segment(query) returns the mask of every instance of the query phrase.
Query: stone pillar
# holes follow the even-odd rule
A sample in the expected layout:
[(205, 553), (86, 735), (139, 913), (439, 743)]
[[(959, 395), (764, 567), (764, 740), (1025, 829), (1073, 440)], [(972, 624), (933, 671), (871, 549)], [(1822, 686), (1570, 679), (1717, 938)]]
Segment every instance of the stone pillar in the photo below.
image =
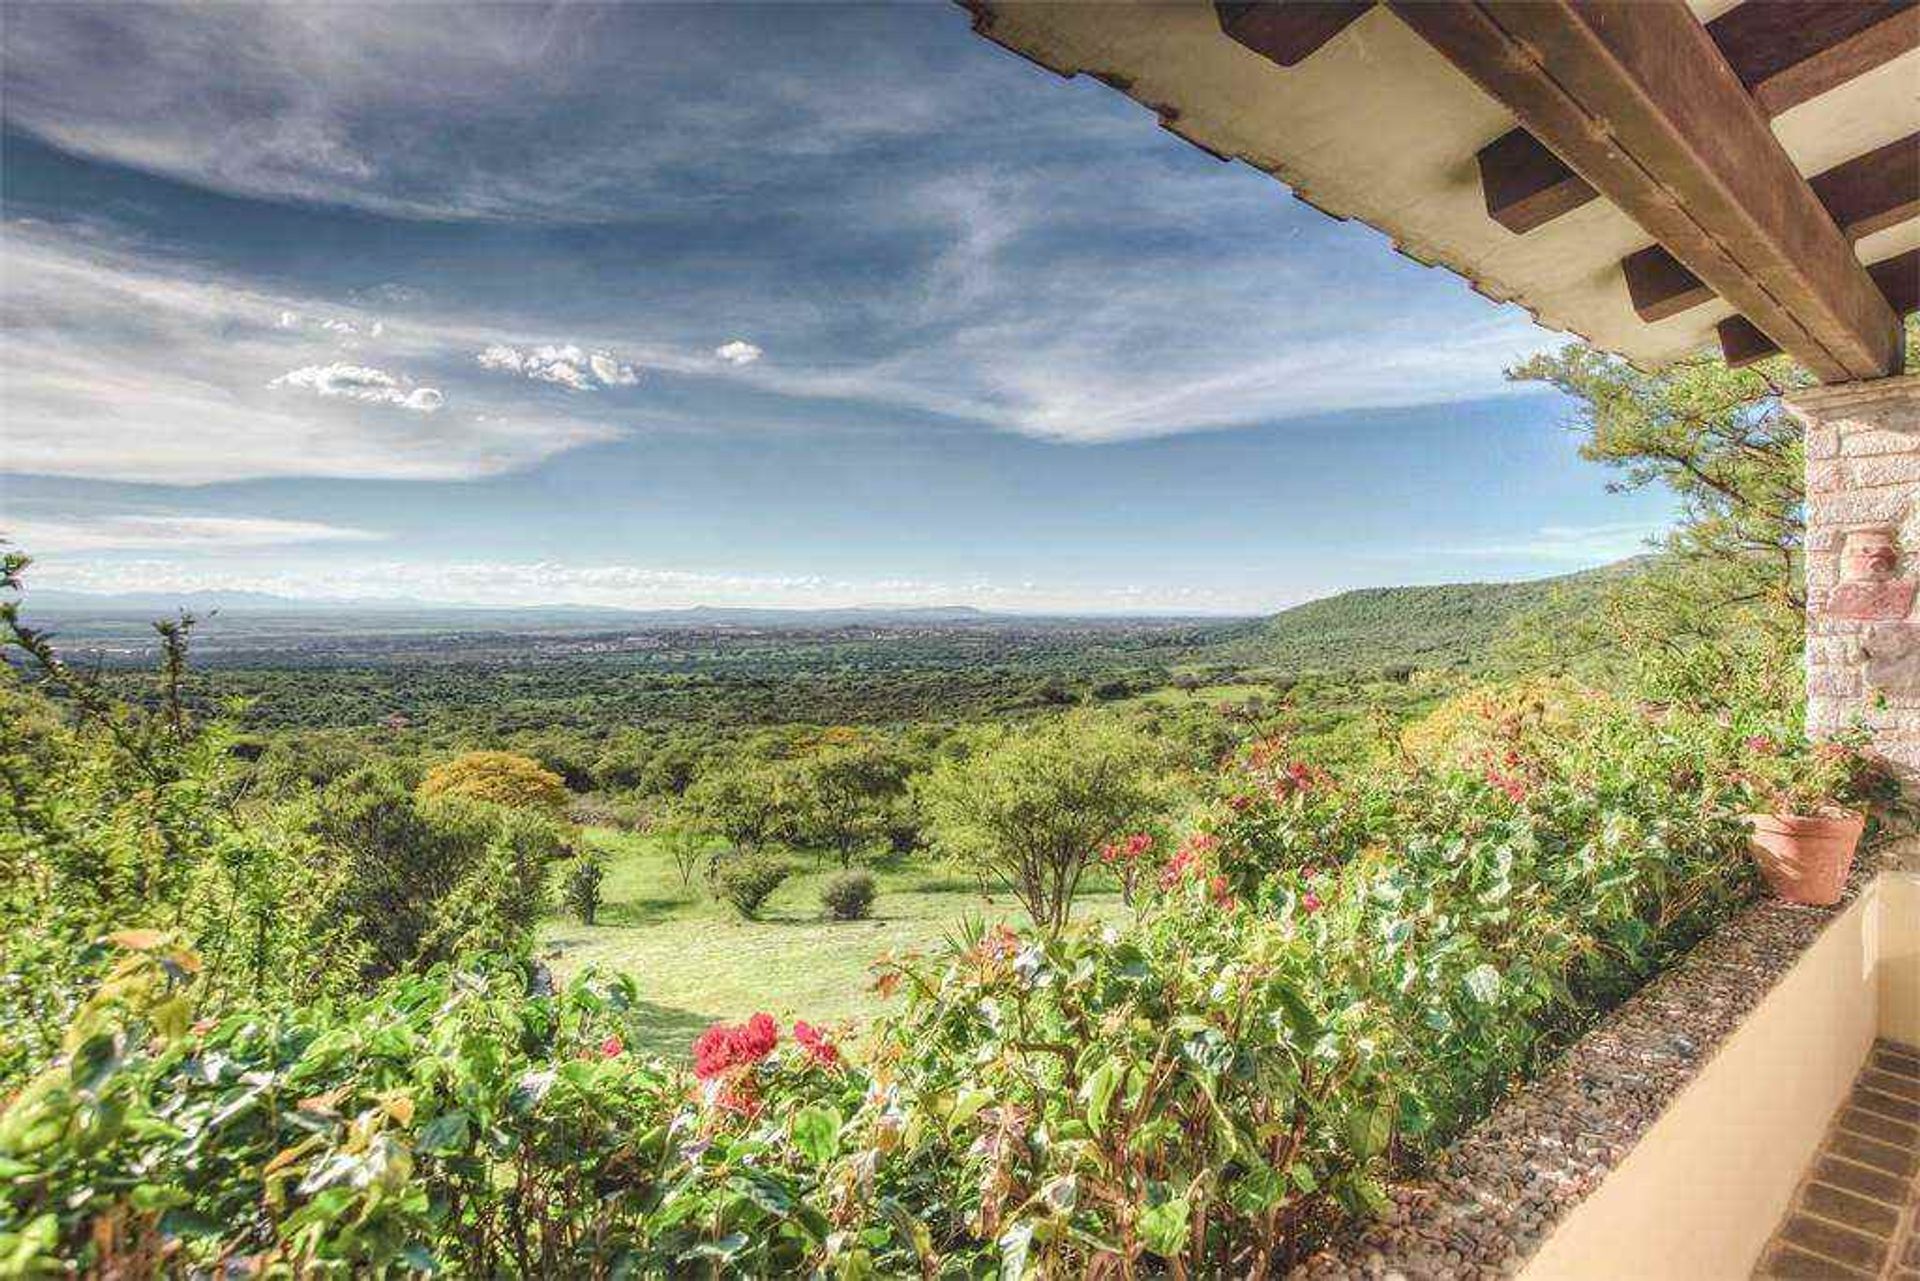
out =
[(1920, 783), (1920, 608), (1916, 608), (1916, 588), (1920, 586), (1920, 374), (1815, 388), (1793, 394), (1787, 408), (1804, 424), (1807, 462), (1806, 514), (1808, 730), (1829, 733), (1859, 721), (1872, 729), (1876, 748), (1914, 781)]

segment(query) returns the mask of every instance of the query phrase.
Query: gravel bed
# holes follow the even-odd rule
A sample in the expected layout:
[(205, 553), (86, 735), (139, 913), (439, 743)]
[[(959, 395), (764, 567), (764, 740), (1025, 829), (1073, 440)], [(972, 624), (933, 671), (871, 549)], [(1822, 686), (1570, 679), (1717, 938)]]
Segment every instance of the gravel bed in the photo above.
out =
[(1442, 1154), (1432, 1179), (1391, 1189), (1391, 1211), (1303, 1261), (1288, 1274), (1297, 1281), (1378, 1278), (1443, 1281), (1514, 1276), (1547, 1238), (1556, 1224), (1620, 1162), (1681, 1090), (1822, 931), (1878, 871), (1877, 860), (1861, 857), (1840, 905), (1816, 909), (1767, 899), (1747, 909), (1698, 944), (1681, 962), (1613, 1010), (1603, 1023), (1569, 1047), (1540, 1078), (1522, 1088)]

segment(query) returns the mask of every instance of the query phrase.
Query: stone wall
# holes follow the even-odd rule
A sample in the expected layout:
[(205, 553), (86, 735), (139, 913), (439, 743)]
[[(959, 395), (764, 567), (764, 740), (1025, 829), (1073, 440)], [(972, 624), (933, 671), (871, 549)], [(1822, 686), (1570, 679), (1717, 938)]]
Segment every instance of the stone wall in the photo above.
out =
[(1793, 395), (1788, 408), (1805, 424), (1807, 465), (1808, 724), (1813, 733), (1832, 732), (1861, 721), (1873, 730), (1876, 748), (1920, 783), (1920, 606), (1915, 603), (1920, 581), (1920, 376), (1910, 376), (1807, 390)]

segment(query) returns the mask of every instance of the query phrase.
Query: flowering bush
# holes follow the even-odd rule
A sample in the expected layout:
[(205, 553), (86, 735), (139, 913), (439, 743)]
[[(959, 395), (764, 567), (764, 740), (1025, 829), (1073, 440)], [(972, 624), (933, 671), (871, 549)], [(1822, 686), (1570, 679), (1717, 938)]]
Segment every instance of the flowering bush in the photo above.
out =
[(198, 959), (167, 936), (141, 930), (118, 938), (119, 965), (72, 1022), (61, 1051), (0, 1113), (0, 1271), (210, 1269), (240, 1256), (288, 1273), (438, 1269), (487, 1275), (662, 1274), (1007, 1275), (1271, 1275), (1341, 1217), (1376, 1211), (1384, 1183), (1460, 1131), (1552, 1047), (1670, 960), (1751, 893), (1743, 820), (1753, 757), (1773, 758), (1730, 720), (1582, 696), (1566, 720), (1524, 714), (1472, 726), (1365, 778), (1331, 779), (1272, 744), (1239, 760), (1163, 864), (1128, 837), (1108, 842), (1140, 872), (1141, 913), (1127, 926), (968, 930), (937, 956), (886, 967), (881, 982), (907, 999), (859, 1041), (760, 1014), (701, 1033), (688, 1071), (628, 1056), (645, 1012), (628, 983), (581, 979), (555, 995), (529, 994), (525, 971), (502, 963), (391, 979), (361, 1002), (240, 1006), (197, 1021)]
[(1865, 751), (1866, 735), (1856, 732), (1817, 742), (1794, 730), (1753, 731), (1742, 739), (1744, 758), (1737, 780), (1746, 787), (1754, 811), (1819, 816), (1859, 813), (1870, 806), (1891, 804), (1899, 795), (1898, 784), (1884, 763)]

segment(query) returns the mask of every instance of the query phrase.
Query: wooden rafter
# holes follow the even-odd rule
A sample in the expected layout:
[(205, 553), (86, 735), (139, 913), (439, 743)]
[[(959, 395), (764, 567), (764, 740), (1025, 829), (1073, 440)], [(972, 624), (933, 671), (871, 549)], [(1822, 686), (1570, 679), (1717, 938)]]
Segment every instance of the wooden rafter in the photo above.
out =
[(1672, 252), (1678, 260), (1817, 376), (1828, 382), (1882, 376), (1900, 368), (1901, 333), (1897, 319), (1771, 131), (1765, 118), (1683, 0), (1493, 0), (1440, 4), (1391, 0), (1395, 14), (1514, 114), (1519, 122)]
[(1482, 149), (1475, 155), (1488, 215), (1514, 233), (1524, 233), (1596, 198), (1598, 193), (1525, 129), (1513, 129)]
[[(1866, 268), (1867, 274), (1895, 314), (1903, 316), (1920, 312), (1920, 249), (1913, 249), (1872, 264)], [(1725, 363), (1733, 369), (1779, 353), (1781, 348), (1744, 317), (1735, 315), (1722, 320), (1716, 328)]]
[[(1842, 163), (1808, 180), (1811, 188), (1843, 235), (1852, 241), (1920, 215), (1920, 134), (1913, 134)], [(1711, 300), (1715, 294), (1660, 245), (1653, 245), (1627, 256), (1620, 264), (1636, 313), (1650, 324)]]
[(1769, 116), (1778, 115), (1920, 44), (1920, 9), (1914, 0), (1748, 0), (1707, 23), (1707, 29), (1739, 79)]
[[(1768, 116), (1776, 115), (1920, 45), (1920, 0), (1746, 0), (1706, 26), (1731, 68)], [(1590, 201), (1598, 194), (1548, 148), (1522, 129), (1504, 135), (1479, 155), (1488, 214), (1513, 232), (1522, 233)]]
[(1297, 66), (1373, 6), (1374, 0), (1215, 0), (1215, 11), (1223, 33), (1282, 66)]

